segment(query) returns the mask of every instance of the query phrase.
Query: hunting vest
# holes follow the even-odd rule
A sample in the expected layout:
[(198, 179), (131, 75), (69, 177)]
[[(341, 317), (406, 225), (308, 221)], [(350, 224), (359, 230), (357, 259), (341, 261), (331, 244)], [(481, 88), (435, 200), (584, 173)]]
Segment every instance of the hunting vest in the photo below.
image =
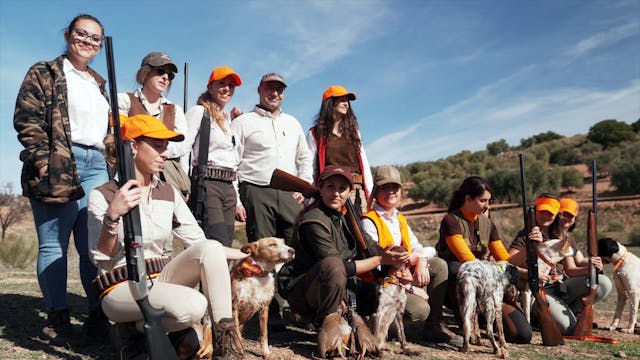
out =
[[(162, 108), (161, 112), (158, 117), (168, 129), (173, 131), (175, 126), (175, 105), (166, 103), (162, 104)], [(132, 93), (127, 93), (128, 97), (129, 95), (131, 105), (128, 114), (129, 117), (140, 114), (148, 115), (149, 114), (147, 110), (144, 106), (140, 99)]]

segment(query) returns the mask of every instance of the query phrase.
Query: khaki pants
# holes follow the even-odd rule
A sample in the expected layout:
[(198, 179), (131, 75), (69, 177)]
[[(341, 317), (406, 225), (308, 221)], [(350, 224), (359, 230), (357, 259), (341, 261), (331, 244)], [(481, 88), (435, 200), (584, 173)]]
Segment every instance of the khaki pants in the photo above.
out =
[[(214, 322), (218, 322), (222, 318), (232, 318), (230, 277), (225, 254), (220, 242), (204, 240), (193, 245), (182, 252), (165, 267), (152, 285), (148, 280), (150, 287), (148, 293), (150, 304), (156, 308), (164, 308), (163, 324), (168, 332), (178, 331), (186, 328), (197, 322), (203, 317), (208, 305), (209, 315)], [(129, 289), (127, 282), (123, 282), (102, 299), (102, 308), (109, 319), (115, 322), (136, 322), (137, 328), (141, 331), (143, 322), (143, 316)], [(194, 289), (201, 282), (204, 295)]]
[(428, 302), (413, 294), (407, 294), (407, 300), (404, 317), (405, 326), (421, 326), (426, 322), (433, 324), (438, 324), (441, 318), (447, 283), (448, 273), (448, 267), (445, 261), (437, 257), (428, 259), (429, 266), (430, 281), (427, 286), (423, 288), (428, 294), (429, 298)]

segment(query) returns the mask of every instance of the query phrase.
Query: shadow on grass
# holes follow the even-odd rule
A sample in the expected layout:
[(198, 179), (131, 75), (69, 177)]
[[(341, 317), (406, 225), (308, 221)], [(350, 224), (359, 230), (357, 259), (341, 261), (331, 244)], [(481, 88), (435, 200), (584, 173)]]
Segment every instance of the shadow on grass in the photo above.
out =
[[(52, 346), (45, 340), (40, 339), (41, 331), (45, 324), (46, 318), (40, 314), (44, 311), (42, 298), (27, 295), (15, 294), (0, 294), (0, 303), (4, 305), (0, 307), (0, 328), (2, 328), (2, 337), (7, 341), (13, 343), (15, 347), (19, 347), (31, 351), (42, 352), (55, 358), (76, 359), (115, 359), (114, 350), (108, 337), (98, 343), (89, 341), (81, 335), (68, 348)], [(67, 294), (73, 317), (81, 321), (86, 320), (86, 314), (79, 315), (73, 314), (74, 309), (86, 308), (86, 301), (83, 297), (73, 294)], [(80, 325), (73, 326), (81, 333)], [(85, 304), (81, 307), (73, 306), (77, 304)]]

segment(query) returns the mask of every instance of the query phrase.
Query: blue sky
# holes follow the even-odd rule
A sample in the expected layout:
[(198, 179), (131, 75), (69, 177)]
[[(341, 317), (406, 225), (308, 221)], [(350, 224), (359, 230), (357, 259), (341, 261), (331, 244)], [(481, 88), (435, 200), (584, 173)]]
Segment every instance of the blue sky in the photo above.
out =
[[(98, 17), (113, 40), (119, 93), (135, 89), (135, 73), (143, 56), (152, 51), (165, 51), (179, 66), (180, 72), (167, 96), (176, 103), (183, 104), (182, 64), (189, 62), (189, 106), (204, 89), (212, 67), (229, 64), (241, 75), (244, 84), (236, 90), (232, 104), (249, 111), (257, 101), (256, 86), (262, 74), (275, 71), (284, 75), (289, 83), (282, 109), (298, 118), (306, 130), (319, 110), (322, 91), (331, 84), (341, 84), (359, 96), (352, 104), (358, 118), (371, 165), (398, 164), (439, 159), (466, 149), (476, 151), (501, 138), (516, 146), (522, 138), (550, 130), (567, 136), (586, 132), (595, 122), (612, 118), (630, 123), (640, 118), (640, 1), (479, 1), (164, 1), (54, 1), (0, 0), (0, 148), (0, 184), (11, 181), (18, 189), (21, 164), (17, 158), (21, 148), (12, 125), (15, 98), (26, 71), (34, 62), (56, 58), (64, 49), (63, 29), (78, 13), (88, 13)], [(105, 55), (102, 51), (91, 65), (106, 78)]]

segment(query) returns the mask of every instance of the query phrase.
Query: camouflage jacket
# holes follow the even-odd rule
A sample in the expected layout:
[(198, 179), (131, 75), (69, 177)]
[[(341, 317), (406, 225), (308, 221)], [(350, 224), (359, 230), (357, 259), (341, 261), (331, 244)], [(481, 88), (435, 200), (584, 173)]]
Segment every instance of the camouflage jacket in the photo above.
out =
[[(14, 115), (14, 127), (18, 133), (18, 139), (24, 147), (20, 154), (20, 159), (23, 163), (21, 182), (24, 196), (48, 203), (65, 203), (79, 199), (84, 196), (73, 155), (70, 123), (67, 104), (67, 86), (63, 68), (64, 54), (52, 61), (35, 63), (28, 71), (18, 93)], [(107, 98), (104, 79), (89, 67), (89, 72), (97, 81), (103, 94)], [(39, 169), (48, 165), (48, 169), (44, 176), (39, 177)]]

